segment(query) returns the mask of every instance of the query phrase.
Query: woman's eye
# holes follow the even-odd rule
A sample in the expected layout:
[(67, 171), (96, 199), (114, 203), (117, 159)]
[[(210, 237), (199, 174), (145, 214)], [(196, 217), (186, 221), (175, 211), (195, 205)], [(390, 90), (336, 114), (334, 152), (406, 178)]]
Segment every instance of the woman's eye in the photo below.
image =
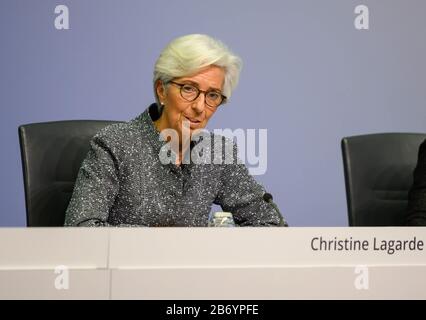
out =
[(186, 85), (184, 87), (183, 85), (183, 90), (188, 93), (192, 93), (196, 92), (196, 88), (192, 86)]
[(216, 100), (219, 99), (220, 95), (218, 93), (214, 92), (210, 92), (209, 94), (208, 92), (208, 98), (212, 100)]

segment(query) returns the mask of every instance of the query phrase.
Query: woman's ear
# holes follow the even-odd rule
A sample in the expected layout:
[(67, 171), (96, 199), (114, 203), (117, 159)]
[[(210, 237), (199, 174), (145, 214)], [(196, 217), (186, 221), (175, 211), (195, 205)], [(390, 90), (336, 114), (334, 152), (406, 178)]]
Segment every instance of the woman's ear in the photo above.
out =
[(166, 96), (165, 86), (164, 86), (162, 81), (161, 80), (157, 80), (156, 85), (156, 92), (160, 101), (160, 103), (164, 104)]

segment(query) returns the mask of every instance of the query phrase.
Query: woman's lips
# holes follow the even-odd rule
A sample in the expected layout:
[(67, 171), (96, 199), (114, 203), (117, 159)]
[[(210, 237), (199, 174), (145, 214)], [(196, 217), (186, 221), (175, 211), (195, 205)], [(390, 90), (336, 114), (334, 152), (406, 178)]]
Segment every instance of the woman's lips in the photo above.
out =
[(191, 128), (197, 128), (201, 125), (202, 121), (194, 118), (191, 118), (184, 116), (185, 119), (188, 120)]

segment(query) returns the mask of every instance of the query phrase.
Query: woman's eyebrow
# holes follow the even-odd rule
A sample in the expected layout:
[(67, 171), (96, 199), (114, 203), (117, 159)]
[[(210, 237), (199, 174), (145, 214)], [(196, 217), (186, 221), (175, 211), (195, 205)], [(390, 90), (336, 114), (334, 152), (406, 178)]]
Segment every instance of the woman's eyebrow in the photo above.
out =
[(187, 80), (183, 79), (185, 80), (181, 80), (182, 83), (196, 85), (194, 86), (199, 86), (199, 85), (198, 83), (191, 80), (185, 79)]

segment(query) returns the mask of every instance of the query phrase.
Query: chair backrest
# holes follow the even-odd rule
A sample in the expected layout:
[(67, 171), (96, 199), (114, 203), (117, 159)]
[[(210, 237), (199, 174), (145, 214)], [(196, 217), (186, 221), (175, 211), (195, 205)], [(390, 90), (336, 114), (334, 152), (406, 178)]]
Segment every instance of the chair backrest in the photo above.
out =
[(63, 226), (66, 210), (72, 194), (78, 171), (89, 149), (89, 143), (91, 138), (104, 127), (118, 121), (78, 120), (63, 121), (28, 124), (19, 127), (19, 138), (21, 149), (27, 217), (27, 226), (38, 226), (42, 227), (51, 226)]
[(396, 226), (405, 224), (408, 196), (408, 192), (412, 184), (412, 174), (416, 165), (419, 146), (426, 138), (426, 134), (414, 133), (382, 133), (356, 136), (343, 138), (341, 143), (345, 178), (349, 222), (349, 226)]

